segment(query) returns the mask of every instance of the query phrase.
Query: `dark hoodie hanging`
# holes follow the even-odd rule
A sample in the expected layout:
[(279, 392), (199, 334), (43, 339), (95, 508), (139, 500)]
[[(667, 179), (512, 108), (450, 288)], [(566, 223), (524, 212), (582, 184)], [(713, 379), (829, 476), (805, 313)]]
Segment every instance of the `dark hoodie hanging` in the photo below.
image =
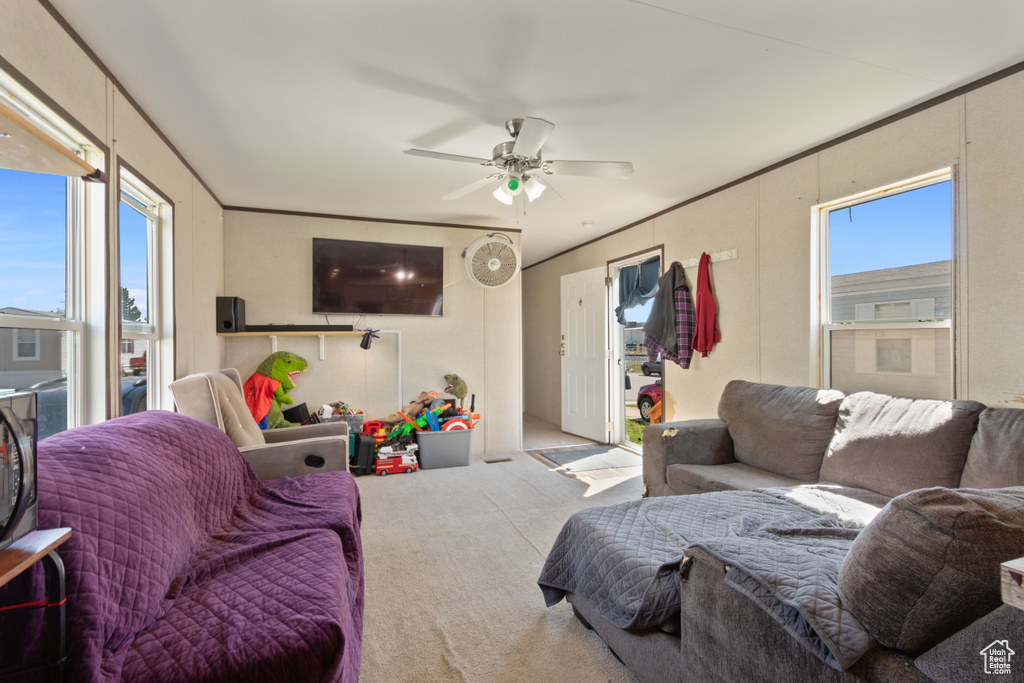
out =
[(663, 361), (674, 362), (684, 369), (689, 367), (693, 351), (691, 345), (694, 329), (694, 308), (681, 264), (676, 260), (658, 281), (658, 290), (654, 298), (651, 313), (644, 327), (646, 345), (649, 360), (655, 360), (660, 356)]

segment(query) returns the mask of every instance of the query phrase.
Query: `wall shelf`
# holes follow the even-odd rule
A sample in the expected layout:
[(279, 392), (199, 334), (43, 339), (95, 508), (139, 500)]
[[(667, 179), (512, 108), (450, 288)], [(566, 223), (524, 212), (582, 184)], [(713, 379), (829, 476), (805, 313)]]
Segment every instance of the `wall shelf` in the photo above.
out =
[[(270, 340), (271, 354), (278, 351), (277, 336), (301, 337), (319, 337), (319, 361), (325, 360), (325, 336), (351, 336), (362, 337), (367, 330), (352, 330), (350, 331), (297, 331), (245, 332), (217, 333), (217, 337), (232, 338), (240, 338), (265, 337)], [(403, 393), (402, 386), (402, 334), (400, 330), (394, 329), (382, 329), (373, 331), (377, 334), (396, 334), (397, 342), (398, 388), (398, 405), (404, 405), (402, 397)]]
[(332, 336), (347, 335), (351, 336), (355, 335), (362, 336), (364, 331), (284, 331), (262, 332), (240, 332), (216, 333), (220, 337), (252, 337), (261, 336), (265, 337), (274, 336)]
[(268, 337), (271, 345), (271, 353), (276, 353), (278, 349), (277, 336), (306, 337), (319, 337), (319, 360), (325, 360), (325, 336), (362, 336), (365, 331), (328, 331), (264, 331), (248, 332), (216, 333), (221, 337)]

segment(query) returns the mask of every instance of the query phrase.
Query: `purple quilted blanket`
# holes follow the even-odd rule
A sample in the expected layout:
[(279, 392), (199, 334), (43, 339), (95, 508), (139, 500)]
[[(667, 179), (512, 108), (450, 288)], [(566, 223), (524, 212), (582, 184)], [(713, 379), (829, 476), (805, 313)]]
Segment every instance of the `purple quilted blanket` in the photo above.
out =
[[(227, 436), (209, 425), (169, 412), (151, 411), (65, 432), (39, 444), (40, 527), (72, 527), (72, 537), (59, 551), (66, 567), (68, 670), (69, 681), (358, 681), (363, 609), (363, 567), (359, 531), (361, 515), (358, 491), (350, 474), (338, 471), (261, 483)], [(27, 602), (31, 580), (11, 584), (0, 596), (0, 605)], [(0, 641), (0, 661), (12, 661), (11, 641)]]

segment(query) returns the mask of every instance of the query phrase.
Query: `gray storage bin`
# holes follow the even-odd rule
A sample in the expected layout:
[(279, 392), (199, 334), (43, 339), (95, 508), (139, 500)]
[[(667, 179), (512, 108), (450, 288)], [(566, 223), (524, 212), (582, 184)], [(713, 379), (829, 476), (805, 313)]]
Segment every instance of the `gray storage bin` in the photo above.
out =
[(431, 431), (417, 432), (416, 437), (419, 448), (417, 454), (420, 468), (425, 469), (464, 466), (468, 466), (472, 449), (472, 442), (473, 430), (455, 430), (447, 432), (439, 431)]

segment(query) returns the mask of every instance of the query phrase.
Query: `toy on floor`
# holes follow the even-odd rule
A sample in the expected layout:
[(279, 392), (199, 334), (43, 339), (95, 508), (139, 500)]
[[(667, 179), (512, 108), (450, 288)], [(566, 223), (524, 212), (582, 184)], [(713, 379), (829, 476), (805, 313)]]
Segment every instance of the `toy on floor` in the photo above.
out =
[(375, 448), (377, 448), (387, 440), (387, 434), (384, 423), (381, 421), (365, 421), (361, 433), (373, 437), (375, 441)]
[(291, 379), (295, 374), (305, 371), (307, 365), (306, 360), (293, 353), (281, 351), (271, 354), (262, 362), (244, 384), (243, 391), (247, 405), (253, 417), (262, 429), (300, 426), (285, 419), (281, 410), (281, 403), (292, 405), (295, 401), (287, 395), (295, 386)]
[(390, 415), (382, 420), (387, 428), (392, 428), (396, 425), (402, 424), (406, 421), (399, 415), (413, 416), (417, 415), (430, 405), (432, 401), (438, 398), (438, 392), (433, 391), (431, 392), (421, 392), (418, 398), (405, 406), (396, 414)]
[(418, 461), (416, 457), (417, 445), (413, 444), (402, 450), (396, 450), (391, 446), (384, 446), (380, 447), (374, 464), (375, 474), (379, 476), (385, 476), (389, 473), (397, 473), (401, 472), (410, 473), (418, 470)]
[(443, 407), (432, 409), (426, 409), (421, 412), (419, 417), (415, 419), (411, 418), (405, 412), (399, 412), (398, 415), (405, 423), (397, 425), (389, 434), (388, 441), (400, 436), (406, 436), (410, 434), (414, 431), (426, 431), (438, 429), (438, 414), (443, 411)]
[(449, 431), (465, 429), (472, 429), (474, 422), (481, 419), (481, 415), (473, 412), (472, 407), (468, 413), (465, 409), (456, 409), (452, 402), (443, 402), (433, 408), (422, 411), (418, 417), (414, 419), (403, 413), (398, 414), (405, 422), (396, 426), (388, 434), (387, 441), (391, 443), (396, 441), (403, 442), (411, 440), (415, 432), (436, 431)]

